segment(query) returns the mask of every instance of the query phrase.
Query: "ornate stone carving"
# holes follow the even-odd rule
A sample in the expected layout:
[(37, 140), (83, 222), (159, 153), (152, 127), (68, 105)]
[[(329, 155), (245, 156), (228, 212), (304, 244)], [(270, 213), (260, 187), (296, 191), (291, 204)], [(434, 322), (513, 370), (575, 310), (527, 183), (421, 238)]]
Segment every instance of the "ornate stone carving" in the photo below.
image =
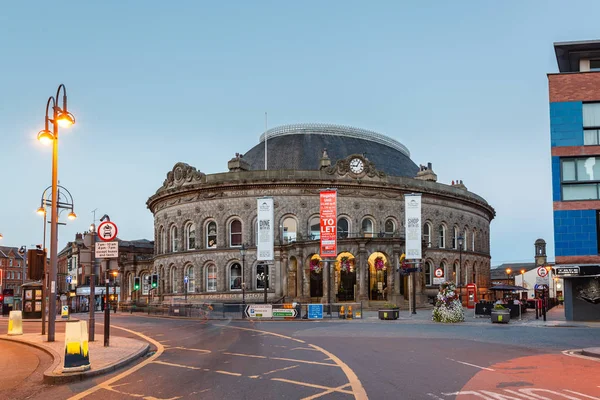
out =
[(181, 210), (177, 210), (177, 216), (181, 216), (182, 213)]
[(196, 206), (194, 210), (195, 210), (195, 212), (199, 214), (201, 212), (200, 207)]
[(354, 155), (350, 155), (344, 159), (338, 160), (335, 165), (328, 167), (324, 168), (324, 170), (327, 174), (332, 175), (337, 174), (342, 176), (350, 173), (350, 160), (356, 157), (363, 159), (364, 165), (364, 171), (358, 176), (364, 176), (384, 178), (386, 175), (383, 171), (378, 171), (373, 163), (368, 159), (357, 154), (352, 154)]
[(361, 207), (359, 202), (355, 202), (353, 205), (354, 209), (358, 209), (357, 210), (361, 208), (359, 207)]
[(163, 183), (162, 189), (167, 189), (171, 188), (180, 187), (187, 183), (198, 183), (204, 178), (205, 174), (197, 170), (193, 167), (187, 164), (182, 162), (177, 162), (174, 167), (173, 170), (167, 173), (167, 177)]
[(306, 208), (307, 206), (307, 202), (303, 200), (301, 200), (300, 203), (300, 207), (302, 208)]
[(250, 209), (250, 203), (246, 202), (244, 203), (244, 207), (246, 210)]
[(218, 207), (219, 211), (223, 211), (225, 208), (224, 204), (219, 204)]

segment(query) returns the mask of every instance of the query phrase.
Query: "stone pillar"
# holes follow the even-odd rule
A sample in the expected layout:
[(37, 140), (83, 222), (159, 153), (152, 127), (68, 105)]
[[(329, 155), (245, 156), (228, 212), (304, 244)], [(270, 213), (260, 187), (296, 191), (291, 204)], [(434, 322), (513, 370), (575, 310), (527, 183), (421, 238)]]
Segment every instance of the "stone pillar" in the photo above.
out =
[(366, 248), (364, 243), (360, 243), (359, 246), (358, 256), (357, 275), (357, 281), (359, 288), (359, 292), (358, 301), (368, 300), (368, 296), (367, 287), (368, 285), (367, 280), (367, 276), (368, 260)]

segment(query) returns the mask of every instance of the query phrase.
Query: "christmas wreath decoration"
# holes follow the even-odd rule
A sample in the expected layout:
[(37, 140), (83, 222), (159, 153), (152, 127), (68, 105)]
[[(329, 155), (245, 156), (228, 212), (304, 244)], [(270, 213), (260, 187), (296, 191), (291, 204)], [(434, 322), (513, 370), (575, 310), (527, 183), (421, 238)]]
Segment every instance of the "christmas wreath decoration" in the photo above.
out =
[(310, 270), (313, 272), (318, 273), (316, 274), (321, 273), (322, 269), (321, 265), (320, 264), (320, 260), (316, 259), (312, 259), (310, 262)]
[(381, 271), (381, 270), (385, 270), (386, 268), (383, 258), (379, 257), (377, 257), (374, 262), (376, 270)]
[(340, 267), (342, 272), (353, 272), (354, 268), (354, 259), (349, 259), (349, 258), (345, 256), (341, 258)]

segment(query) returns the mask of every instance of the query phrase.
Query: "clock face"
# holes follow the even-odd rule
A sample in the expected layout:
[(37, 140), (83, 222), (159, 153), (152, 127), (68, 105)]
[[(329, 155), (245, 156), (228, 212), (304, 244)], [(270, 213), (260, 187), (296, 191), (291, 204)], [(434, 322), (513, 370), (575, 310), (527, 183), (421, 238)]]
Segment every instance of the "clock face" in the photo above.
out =
[(358, 174), (362, 173), (364, 169), (364, 164), (362, 160), (358, 158), (355, 158), (350, 161), (349, 167), (350, 165), (350, 169), (353, 173)]

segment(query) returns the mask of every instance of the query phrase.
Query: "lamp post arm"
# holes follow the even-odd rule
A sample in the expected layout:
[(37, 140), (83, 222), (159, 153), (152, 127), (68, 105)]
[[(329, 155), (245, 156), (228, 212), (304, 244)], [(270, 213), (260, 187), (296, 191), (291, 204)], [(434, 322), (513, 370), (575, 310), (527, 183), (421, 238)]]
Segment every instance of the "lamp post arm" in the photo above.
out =
[(66, 88), (64, 84), (60, 84), (57, 90), (56, 99), (56, 101), (57, 103), (60, 95), (61, 87), (63, 90), (63, 107), (61, 111), (65, 112), (66, 114), (67, 110), (67, 97)]
[(48, 98), (46, 106), (45, 123), (45, 130), (48, 131), (48, 124), (49, 118), (48, 114), (50, 107), (51, 101), (53, 106), (53, 108), (52, 106), (53, 111), (56, 106), (56, 102), (55, 98), (51, 96), (51, 97)]

